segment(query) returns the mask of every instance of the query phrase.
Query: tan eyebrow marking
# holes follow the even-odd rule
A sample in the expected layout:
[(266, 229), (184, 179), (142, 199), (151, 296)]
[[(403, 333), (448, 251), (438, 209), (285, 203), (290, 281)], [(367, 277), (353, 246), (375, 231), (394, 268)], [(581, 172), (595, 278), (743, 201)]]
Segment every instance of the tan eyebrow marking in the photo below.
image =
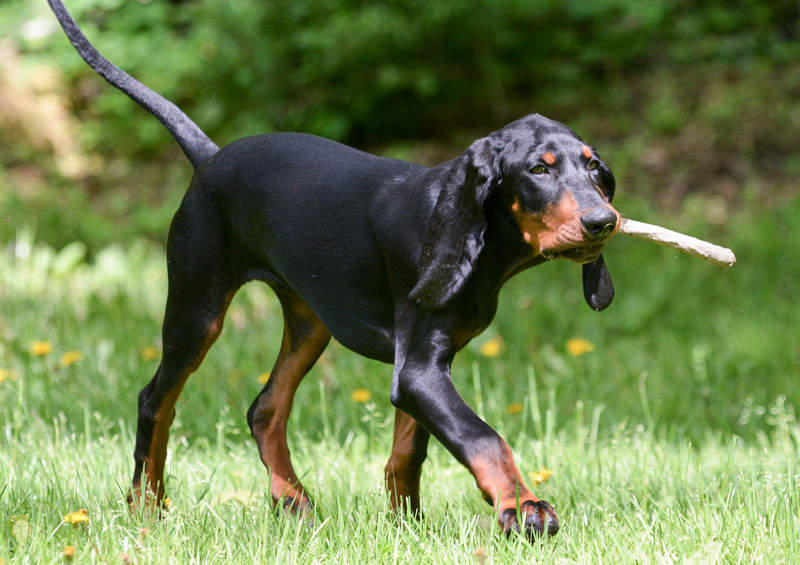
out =
[(546, 164), (551, 166), (555, 164), (556, 160), (556, 159), (555, 155), (551, 152), (546, 152), (541, 156), (542, 162), (543, 160)]
[(592, 156), (592, 152), (590, 148), (588, 146), (584, 145), (582, 148), (582, 153), (585, 158), (590, 159)]

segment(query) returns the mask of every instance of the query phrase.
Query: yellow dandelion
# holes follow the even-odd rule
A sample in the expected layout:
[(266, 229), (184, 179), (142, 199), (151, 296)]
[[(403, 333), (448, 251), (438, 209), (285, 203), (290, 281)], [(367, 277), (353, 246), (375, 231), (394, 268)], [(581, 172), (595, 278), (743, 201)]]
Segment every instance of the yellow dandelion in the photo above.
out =
[(80, 351), (76, 350), (71, 350), (66, 352), (61, 356), (60, 361), (60, 366), (66, 368), (83, 359), (83, 355)]
[(75, 556), (76, 552), (76, 548), (73, 546), (69, 545), (64, 547), (62, 554), (63, 554), (63, 558), (67, 561), (72, 561)]
[(359, 388), (354, 390), (351, 394), (351, 399), (355, 402), (360, 403), (364, 403), (368, 402), (371, 398), (371, 393), (367, 389)]
[(271, 376), (271, 372), (268, 371), (261, 374), (257, 377), (258, 382), (262, 384), (266, 384)]
[(480, 348), (480, 353), (487, 357), (494, 357), (498, 356), (502, 348), (502, 341), (500, 337), (495, 337), (484, 343)]
[(15, 380), (15, 377), (10, 370), (2, 369), (0, 369), (0, 383), (4, 382), (6, 380)]
[(33, 356), (45, 356), (49, 354), (52, 350), (52, 346), (50, 342), (46, 341), (37, 341), (39, 340), (31, 342), (29, 350)]
[(165, 497), (162, 502), (163, 507), (168, 510), (172, 506), (172, 502), (171, 498), (167, 497)]
[(63, 521), (66, 523), (72, 524), (73, 526), (77, 526), (82, 524), (85, 525), (89, 523), (89, 513), (87, 509), (80, 509), (77, 511), (71, 512), (64, 516)]
[(541, 466), (538, 472), (530, 472), (528, 474), (532, 481), (535, 486), (547, 481), (551, 477), (553, 473), (548, 469), (543, 466)]
[(11, 524), (11, 534), (20, 546), (24, 546), (30, 538), (33, 532), (32, 528), (29, 522), (29, 517), (26, 515), (18, 514), (16, 515), (11, 515), (8, 520)]
[(522, 412), (523, 408), (523, 404), (521, 403), (513, 403), (508, 406), (506, 410), (508, 414), (516, 414)]
[(146, 361), (150, 361), (154, 360), (158, 358), (160, 353), (159, 349), (155, 346), (149, 345), (141, 349), (140, 353), (142, 360)]
[(566, 347), (568, 354), (575, 357), (581, 356), (594, 350), (595, 348), (594, 344), (583, 338), (574, 338), (567, 340)]

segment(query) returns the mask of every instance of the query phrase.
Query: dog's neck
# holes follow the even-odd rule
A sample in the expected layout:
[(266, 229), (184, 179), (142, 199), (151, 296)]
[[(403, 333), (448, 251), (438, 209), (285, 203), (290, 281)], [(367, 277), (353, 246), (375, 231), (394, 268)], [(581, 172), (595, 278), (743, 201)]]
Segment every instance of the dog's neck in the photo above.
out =
[(485, 235), (485, 245), (479, 257), (472, 276), (467, 284), (471, 288), (462, 294), (481, 298), (481, 302), (487, 306), (477, 315), (482, 318), (480, 325), (484, 327), (489, 324), (494, 316), (499, 293), (503, 285), (513, 276), (523, 271), (546, 261), (542, 256), (533, 256), (529, 245), (524, 242), (513, 218), (507, 211), (500, 194), (493, 194), (486, 203), (487, 228)]

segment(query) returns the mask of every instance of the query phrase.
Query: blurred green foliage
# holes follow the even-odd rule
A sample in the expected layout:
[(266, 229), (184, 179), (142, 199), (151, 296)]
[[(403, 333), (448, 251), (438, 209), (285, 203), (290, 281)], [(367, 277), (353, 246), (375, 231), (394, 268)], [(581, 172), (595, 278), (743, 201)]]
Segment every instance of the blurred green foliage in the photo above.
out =
[[(611, 107), (620, 110), (637, 104), (635, 87), (642, 77), (662, 68), (685, 79), (679, 90), (645, 102), (655, 104), (651, 126), (673, 132), (685, 124), (680, 103), (669, 95), (691, 96), (690, 80), (724, 68), (730, 75), (712, 77), (713, 81), (736, 81), (750, 73), (774, 71), (796, 63), (800, 55), (797, 2), (754, 1), (658, 2), (639, 0), (609, 0), (570, 3), (547, 0), (449, 1), (395, 0), (381, 3), (349, 0), (239, 1), (232, 3), (219, 0), (127, 2), (120, 0), (82, 0), (68, 3), (78, 21), (103, 52), (155, 89), (189, 110), (216, 138), (229, 139), (275, 129), (306, 131), (355, 143), (448, 136), (453, 128), (498, 126), (538, 107)], [(134, 138), (147, 149), (164, 142), (158, 123), (131, 112), (130, 101), (107, 89), (84, 111), (103, 115), (87, 133), (89, 148), (125, 146)], [(88, 73), (58, 33), (47, 42), (46, 51), (60, 52), (59, 60), (73, 81)], [(736, 117), (723, 107), (718, 110), (729, 118)]]
[[(610, 0), (559, 2), (550, 0), (440, 1), (270, 0), (148, 0), (68, 0), (67, 5), (88, 36), (107, 57), (180, 106), (221, 145), (244, 135), (274, 130), (299, 130), (334, 138), (368, 149), (430, 163), (451, 157), (475, 138), (534, 110), (567, 123), (598, 147), (614, 169), (621, 187), (673, 207), (702, 189), (736, 206), (745, 196), (794, 193), (800, 165), (795, 149), (800, 130), (800, 6), (789, 0), (690, 1)], [(0, 31), (20, 59), (22, 72), (5, 79), (23, 85), (36, 82), (26, 72), (41, 66), (59, 69), (57, 93), (67, 112), (49, 121), (72, 119), (78, 154), (92, 156), (96, 165), (67, 178), (53, 162), (53, 143), (39, 142), (0, 109), (0, 134), (17, 140), (0, 148), (0, 221), (0, 239), (13, 238), (18, 218), (36, 218), (37, 237), (60, 245), (79, 238), (94, 247), (138, 234), (162, 239), (170, 215), (191, 171), (163, 127), (85, 67), (63, 35), (42, 0), (7, 0), (0, 9)], [(33, 85), (14, 94), (18, 98), (38, 96)], [(64, 208), (74, 211), (74, 221), (62, 217)]]

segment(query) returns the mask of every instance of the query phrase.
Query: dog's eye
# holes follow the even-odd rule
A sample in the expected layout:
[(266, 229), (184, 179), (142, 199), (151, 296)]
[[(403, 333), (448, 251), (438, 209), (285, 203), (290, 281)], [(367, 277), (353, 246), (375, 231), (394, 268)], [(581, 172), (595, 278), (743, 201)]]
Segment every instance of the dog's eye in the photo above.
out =
[(545, 166), (541, 164), (537, 164), (528, 171), (530, 172), (538, 175), (543, 174), (547, 172), (547, 170)]
[(588, 166), (589, 170), (593, 170), (597, 169), (599, 165), (599, 161), (595, 159), (592, 159), (588, 164)]

